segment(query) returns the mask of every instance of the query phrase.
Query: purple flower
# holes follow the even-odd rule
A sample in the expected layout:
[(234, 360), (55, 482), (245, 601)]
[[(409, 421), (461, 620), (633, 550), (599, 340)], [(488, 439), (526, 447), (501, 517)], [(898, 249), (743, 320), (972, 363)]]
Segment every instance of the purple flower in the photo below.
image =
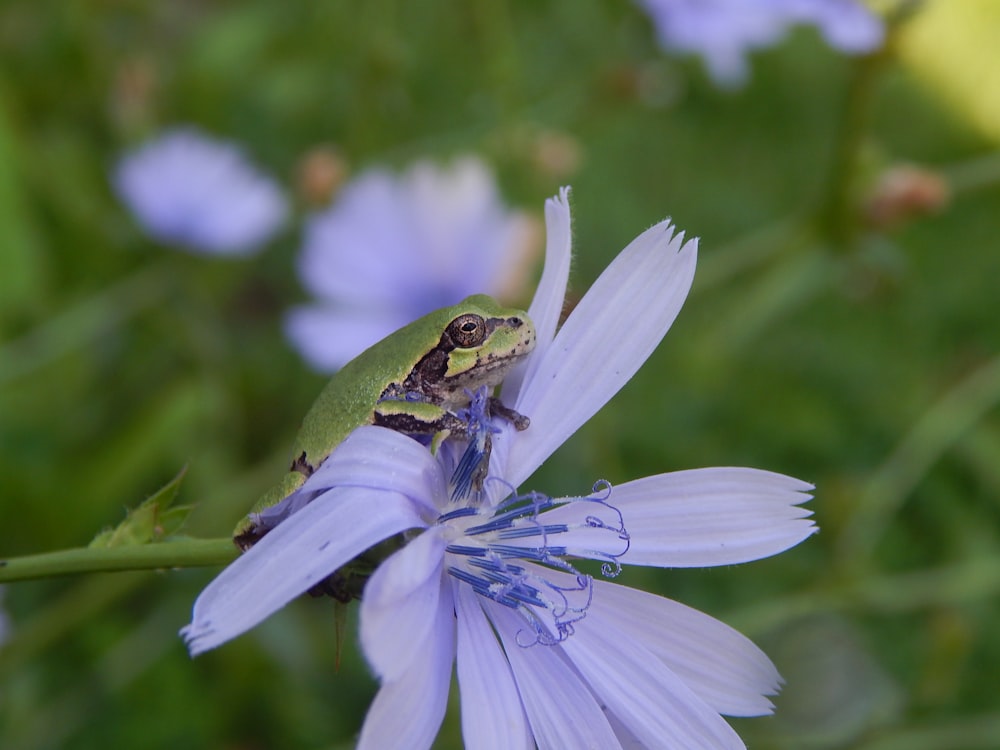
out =
[(5, 595), (5, 587), (0, 585), (0, 647), (12, 636), (13, 628), (10, 619), (3, 605), (3, 599)]
[(866, 53), (875, 49), (883, 42), (884, 28), (881, 20), (857, 0), (637, 0), (651, 16), (663, 47), (669, 50), (694, 53), (702, 55), (711, 75), (721, 86), (740, 86), (747, 77), (746, 53), (751, 50), (770, 46), (778, 42), (793, 24), (816, 25), (831, 46), (850, 54)]
[(312, 366), (323, 372), (337, 369), (376, 341), (430, 311), (455, 303), (475, 292), (500, 296), (510, 284), (511, 274), (521, 271), (534, 236), (532, 223), (523, 214), (507, 211), (500, 201), (492, 174), (480, 160), (464, 157), (446, 170), (422, 161), (400, 177), (380, 169), (368, 171), (346, 186), (328, 209), (308, 219), (299, 268), (304, 285), (317, 299), (316, 303), (292, 310), (287, 319), (286, 334)]
[[(531, 417), (531, 427), (520, 433), (504, 422), (485, 425), (467, 446), (448, 439), (436, 454), (402, 434), (375, 427), (358, 428), (307, 481), (302, 490), (321, 494), (278, 526), (216, 578), (196, 601), (191, 624), (181, 631), (193, 655), (211, 649), (250, 628), (379, 541), (403, 532), (409, 541), (380, 565), (365, 587), (360, 616), (361, 645), (382, 684), (362, 728), (359, 746), (430, 748), (444, 716), (454, 663), (461, 695), (463, 737), (468, 748), (612, 747), (742, 748), (744, 744), (721, 715), (751, 716), (769, 713), (781, 680), (770, 660), (745, 637), (711, 617), (670, 600), (583, 574), (573, 564), (578, 559), (599, 560), (604, 577), (616, 577), (625, 565), (676, 567), (727, 565), (774, 555), (817, 531), (804, 508), (812, 486), (787, 476), (746, 468), (712, 468), (661, 474), (613, 486), (600, 482), (585, 496), (556, 499), (514, 490), (631, 378), (671, 326), (689, 291), (696, 265), (696, 241), (685, 242), (666, 221), (637, 237), (604, 272), (557, 331), (570, 264), (570, 219), (566, 191), (546, 205), (548, 240), (545, 269), (529, 313), (537, 328), (537, 349), (503, 386), (505, 403)], [(483, 429), (494, 445), (483, 495), (455, 492), (460, 457), (476, 450)], [(479, 394), (468, 411), (470, 427), (482, 419)]]
[(190, 250), (218, 255), (240, 255), (252, 252), (272, 236), (286, 219), (288, 212), (286, 199), (277, 184), (254, 168), (238, 146), (211, 138), (192, 128), (181, 128), (168, 131), (123, 157), (116, 166), (113, 177), (115, 189), (148, 233), (158, 241), (179, 244)]

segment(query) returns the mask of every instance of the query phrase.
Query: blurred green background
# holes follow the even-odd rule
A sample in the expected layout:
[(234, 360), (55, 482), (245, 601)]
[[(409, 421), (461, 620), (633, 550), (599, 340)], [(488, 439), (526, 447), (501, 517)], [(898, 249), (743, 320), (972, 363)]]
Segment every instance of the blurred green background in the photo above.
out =
[[(845, 59), (807, 28), (753, 57), (751, 82), (738, 91), (717, 91), (697, 61), (664, 55), (645, 16), (629, 2), (328, 2), (34, 3), (6, 0), (0, 17), (0, 555), (15, 556), (84, 544), (188, 465), (180, 502), (197, 504), (188, 532), (220, 537), (281, 472), (296, 425), (323, 384), (284, 340), (284, 310), (306, 298), (295, 275), (298, 223), (258, 256), (229, 260), (185, 254), (149, 241), (111, 191), (108, 172), (122, 151), (169, 125), (191, 123), (236, 141), (293, 191), (303, 156), (324, 143), (336, 146), (354, 171), (474, 152), (494, 166), (508, 204), (537, 214), (562, 183), (573, 185), (576, 295), (638, 232), (667, 215), (702, 244), (693, 292), (671, 333), (636, 378), (528, 483), (551, 494), (586, 492), (597, 477), (614, 482), (669, 470), (712, 465), (755, 465), (815, 481), (819, 535), (778, 557), (742, 566), (698, 571), (627, 570), (618, 581), (663, 593), (722, 618), (765, 646), (787, 680), (775, 717), (733, 722), (752, 748), (994, 748), (1000, 746), (1000, 357), (1000, 251), (1000, 167), (996, 123), (972, 113), (997, 87), (965, 101), (948, 81), (996, 80), (996, 59), (950, 34), (962, 57), (922, 45), (902, 22), (876, 58)], [(320, 748), (349, 746), (376, 687), (358, 655), (354, 623), (337, 640), (332, 602), (302, 598), (245, 636), (192, 662), (177, 634), (196, 595), (217, 570), (106, 574), (7, 585), (2, 600), (13, 634), (0, 649), (0, 746), (7, 748)], [(930, 195), (894, 220), (874, 198), (885, 170), (905, 162), (928, 169), (911, 178)], [(437, 747), (461, 746), (456, 693)], [(997, 22), (996, 4), (968, 1), (974, 28)], [(935, 78), (935, 54), (961, 62)]]

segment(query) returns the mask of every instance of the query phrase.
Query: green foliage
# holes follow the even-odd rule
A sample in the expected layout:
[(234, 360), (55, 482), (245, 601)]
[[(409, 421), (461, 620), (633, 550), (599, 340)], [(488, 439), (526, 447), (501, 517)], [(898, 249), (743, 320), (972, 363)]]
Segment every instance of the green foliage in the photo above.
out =
[(135, 508), (128, 511), (126, 518), (115, 527), (101, 532), (88, 544), (89, 548), (112, 548), (147, 544), (168, 539), (178, 533), (192, 510), (193, 505), (170, 507), (177, 496), (186, 469), (183, 469), (176, 477)]
[[(45, 4), (8, 0), (0, 15), (0, 556), (25, 555), (81, 545), (155, 487), (166, 485), (96, 543), (114, 548), (174, 536), (188, 509), (174, 506), (177, 466), (188, 465), (181, 501), (194, 504), (185, 533), (224, 537), (255, 498), (281, 474), (297, 423), (323, 385), (282, 337), (282, 313), (305, 298), (295, 274), (296, 227), (255, 257), (228, 260), (186, 255), (147, 240), (110, 190), (108, 172), (122, 150), (165, 126), (189, 122), (236, 141), (290, 188), (303, 155), (333, 142), (355, 169), (475, 152), (492, 162), (509, 203), (540, 214), (543, 199), (573, 184), (576, 295), (641, 230), (667, 215), (702, 242), (695, 288), (672, 332), (636, 378), (530, 482), (553, 495), (673, 469), (730, 464), (768, 468), (814, 481), (820, 534), (787, 554), (748, 565), (702, 571), (626, 571), (620, 581), (669, 595), (737, 625), (771, 652), (788, 681), (775, 718), (737, 723), (754, 748), (995, 747), (997, 732), (996, 674), (1000, 673), (1000, 386), (996, 288), (1000, 272), (1000, 168), (994, 143), (924, 88), (892, 51), (869, 62), (843, 58), (805, 30), (753, 58), (753, 80), (737, 93), (714, 90), (695, 61), (665, 56), (633, 2), (570, 2), (163, 3)], [(302, 598), (244, 637), (192, 662), (176, 634), (213, 570), (108, 574), (7, 585), (2, 602), (14, 634), (0, 649), (0, 746), (14, 748), (335, 747), (350, 745), (376, 687), (358, 655), (354, 624), (348, 623), (339, 670), (332, 602)], [(872, 220), (870, 195), (887, 166), (922, 163), (943, 180), (948, 199), (934, 211), (883, 224)], [(553, 170), (538, 154), (553, 132), (579, 149), (579, 166)], [(456, 748), (461, 733), (452, 711), (438, 745)]]

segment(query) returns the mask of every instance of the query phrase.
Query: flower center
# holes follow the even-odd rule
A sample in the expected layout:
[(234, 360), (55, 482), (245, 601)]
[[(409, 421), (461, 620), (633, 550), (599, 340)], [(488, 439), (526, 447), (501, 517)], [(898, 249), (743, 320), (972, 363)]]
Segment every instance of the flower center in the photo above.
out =
[[(447, 507), (435, 522), (446, 541), (446, 569), (451, 576), (473, 588), (474, 592), (518, 612), (527, 625), (528, 638), (517, 637), (522, 646), (549, 645), (563, 641), (573, 633), (575, 623), (585, 616), (593, 596), (593, 578), (570, 563), (568, 557), (603, 558), (602, 574), (612, 578), (622, 570), (618, 559), (628, 550), (629, 538), (620, 511), (608, 502), (612, 492), (611, 484), (601, 481), (594, 485), (591, 496), (555, 500), (539, 492), (520, 494), (501, 478), (487, 476), (494, 435), (502, 433), (491, 422), (486, 388), (470, 395), (470, 405), (458, 414), (468, 426), (466, 446), (460, 456), (455, 452), (445, 464), (452, 466)], [(493, 505), (483, 486), (489, 481), (505, 489), (507, 498)], [(560, 513), (561, 508), (582, 503), (592, 504), (593, 512)], [(446, 449), (460, 450), (461, 443), (446, 440)]]
[[(612, 492), (610, 484), (601, 482), (595, 485), (593, 496), (555, 500), (536, 491), (522, 495), (513, 493), (493, 509), (466, 505), (442, 514), (437, 521), (438, 525), (448, 527), (447, 534), (452, 541), (446, 548), (448, 574), (472, 587), (478, 594), (519, 612), (530, 629), (530, 637), (518, 640), (526, 646), (538, 643), (549, 645), (563, 641), (573, 633), (574, 624), (585, 616), (592, 600), (593, 577), (578, 570), (568, 559), (581, 549), (579, 535), (610, 534), (617, 541), (621, 551), (603, 555), (602, 574), (615, 577), (622, 570), (618, 559), (628, 550), (629, 536), (623, 525), (621, 513), (607, 502)], [(574, 523), (545, 519), (546, 512), (570, 503), (592, 503), (596, 507)]]

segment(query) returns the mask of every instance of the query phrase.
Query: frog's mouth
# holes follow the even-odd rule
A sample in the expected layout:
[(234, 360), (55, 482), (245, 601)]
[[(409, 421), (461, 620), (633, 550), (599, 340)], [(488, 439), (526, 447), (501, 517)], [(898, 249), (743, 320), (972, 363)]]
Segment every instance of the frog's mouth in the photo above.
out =
[[(527, 319), (497, 319), (497, 324), (503, 322), (510, 340), (506, 346), (497, 351), (461, 352), (470, 358), (475, 357), (474, 361), (467, 361), (461, 372), (446, 377), (449, 392), (462, 394), (465, 389), (472, 390), (482, 386), (492, 388), (500, 384), (510, 371), (534, 350), (536, 342), (536, 335), (534, 327)], [(459, 350), (453, 350), (452, 357), (457, 355)]]
[(480, 355), (471, 369), (448, 378), (449, 390), (458, 391), (465, 389), (474, 389), (481, 386), (492, 388), (500, 384), (512, 368), (526, 357), (533, 350), (533, 341), (531, 346), (520, 346), (509, 353), (485, 353)]

